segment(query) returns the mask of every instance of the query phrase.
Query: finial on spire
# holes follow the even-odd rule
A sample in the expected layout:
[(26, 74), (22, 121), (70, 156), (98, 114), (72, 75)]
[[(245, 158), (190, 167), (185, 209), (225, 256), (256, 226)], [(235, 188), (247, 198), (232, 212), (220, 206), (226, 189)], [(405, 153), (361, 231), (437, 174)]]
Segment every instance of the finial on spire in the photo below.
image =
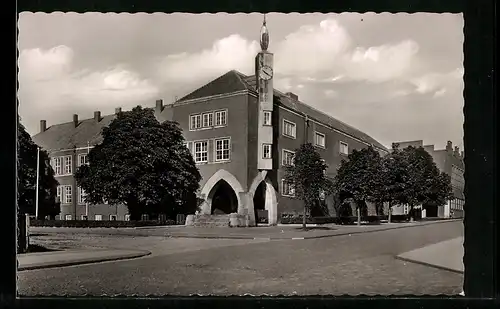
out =
[(261, 28), (260, 40), (260, 44), (262, 51), (266, 51), (269, 45), (269, 35), (266, 24), (266, 14), (264, 14), (264, 18), (262, 27)]

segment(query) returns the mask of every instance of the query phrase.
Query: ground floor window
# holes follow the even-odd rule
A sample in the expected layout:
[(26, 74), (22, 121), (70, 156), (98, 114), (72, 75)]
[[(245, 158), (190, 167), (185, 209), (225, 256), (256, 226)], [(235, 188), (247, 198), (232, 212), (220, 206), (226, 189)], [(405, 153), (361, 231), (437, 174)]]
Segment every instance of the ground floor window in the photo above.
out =
[(81, 218), (81, 220), (88, 220), (88, 216), (84, 215), (82, 215)]
[(98, 221), (102, 221), (102, 215), (98, 214), (97, 213), (94, 217), (95, 220)]
[(125, 221), (130, 221), (130, 216), (131, 215), (127, 214), (125, 216)]
[(109, 217), (111, 222), (112, 221), (116, 221), (117, 220), (117, 216), (115, 215), (111, 215)]
[(72, 220), (72, 215), (68, 214), (66, 215), (65, 216), (65, 220)]
[(288, 196), (292, 197), (295, 196), (295, 192), (293, 186), (293, 184), (288, 181), (284, 180), (282, 180), (282, 195), (284, 196)]

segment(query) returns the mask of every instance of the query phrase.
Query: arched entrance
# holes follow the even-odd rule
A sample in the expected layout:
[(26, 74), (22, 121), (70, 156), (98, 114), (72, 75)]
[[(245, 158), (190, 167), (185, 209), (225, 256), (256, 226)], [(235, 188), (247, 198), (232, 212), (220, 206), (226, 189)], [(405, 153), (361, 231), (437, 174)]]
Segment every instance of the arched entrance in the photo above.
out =
[[(260, 223), (259, 222), (259, 217), (267, 217), (267, 223), (273, 225), (277, 223), (277, 200), (276, 191), (273, 186), (270, 180), (267, 176), (267, 171), (260, 171), (254, 179), (250, 188), (249, 192), (250, 196), (253, 200), (253, 210), (256, 223)], [(260, 221), (262, 223), (263, 220)]]
[(269, 221), (269, 217), (268, 210), (267, 212), (265, 206), (266, 200), (266, 188), (267, 186), (264, 180), (258, 186), (254, 194), (253, 201), (256, 223), (268, 223)]
[(209, 195), (209, 199), (211, 200), (211, 208), (210, 213), (215, 215), (222, 214), (227, 214), (234, 213), (238, 212), (238, 202), (236, 194), (230, 185), (224, 180), (219, 180), (215, 186), (212, 189)]

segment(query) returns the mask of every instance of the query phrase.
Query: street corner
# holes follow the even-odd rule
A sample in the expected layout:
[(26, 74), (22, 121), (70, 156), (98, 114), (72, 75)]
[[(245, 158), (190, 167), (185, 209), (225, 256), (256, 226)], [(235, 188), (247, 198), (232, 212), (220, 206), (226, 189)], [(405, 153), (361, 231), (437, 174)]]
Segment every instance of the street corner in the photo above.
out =
[(17, 256), (18, 262), (18, 271), (71, 266), (112, 261), (117, 261), (144, 257), (152, 254), (151, 252), (146, 250), (124, 249), (96, 249), (94, 250), (71, 250), (57, 251), (38, 253), (33, 253), (21, 254)]

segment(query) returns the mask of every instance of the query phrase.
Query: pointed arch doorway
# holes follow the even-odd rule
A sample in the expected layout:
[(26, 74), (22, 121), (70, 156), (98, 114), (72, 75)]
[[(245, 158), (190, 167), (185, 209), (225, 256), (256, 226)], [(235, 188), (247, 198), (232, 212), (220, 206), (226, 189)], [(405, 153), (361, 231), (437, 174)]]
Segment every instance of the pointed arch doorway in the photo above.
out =
[(264, 171), (258, 174), (254, 180), (251, 187), (250, 193), (252, 194), (253, 202), (253, 208), (255, 219), (256, 224), (263, 223), (268, 223), (269, 225), (273, 225), (277, 223), (277, 202), (276, 191), (270, 180), (266, 177), (268, 173)]

